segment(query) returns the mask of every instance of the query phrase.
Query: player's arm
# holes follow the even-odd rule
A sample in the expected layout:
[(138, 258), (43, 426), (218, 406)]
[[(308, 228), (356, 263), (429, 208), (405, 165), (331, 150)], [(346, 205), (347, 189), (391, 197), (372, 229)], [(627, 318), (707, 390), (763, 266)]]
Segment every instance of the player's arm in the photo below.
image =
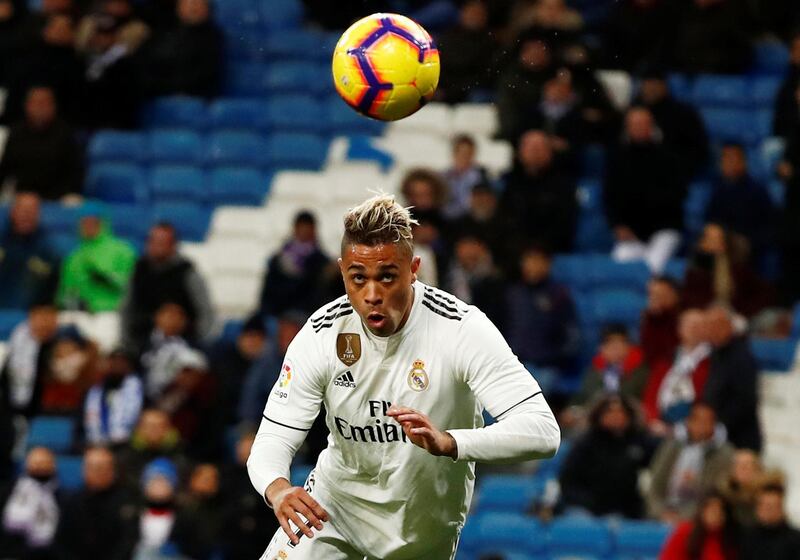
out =
[[(298, 537), (289, 525), (290, 520), (309, 537), (314, 536), (311, 527), (322, 528), (321, 521), (327, 521), (327, 513), (303, 488), (291, 486), (289, 470), (294, 455), (300, 447), (319, 412), (324, 386), (321, 377), (325, 362), (319, 358), (318, 343), (308, 323), (290, 345), (278, 380), (270, 393), (259, 429), (254, 441), (247, 464), (249, 474), (254, 487), (273, 509), (283, 529), (293, 542), (298, 542)], [(309, 525), (302, 521), (300, 514), (308, 520)]]

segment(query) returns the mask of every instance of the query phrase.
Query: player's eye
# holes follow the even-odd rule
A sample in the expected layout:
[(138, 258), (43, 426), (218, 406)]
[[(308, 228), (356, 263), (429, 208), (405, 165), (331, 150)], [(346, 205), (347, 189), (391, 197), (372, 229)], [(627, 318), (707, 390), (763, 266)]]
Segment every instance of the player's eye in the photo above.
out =
[(356, 274), (352, 276), (352, 280), (356, 283), (363, 283), (365, 278), (362, 274)]
[(395, 276), (394, 274), (386, 273), (382, 275), (381, 280), (383, 282), (391, 282), (394, 280)]

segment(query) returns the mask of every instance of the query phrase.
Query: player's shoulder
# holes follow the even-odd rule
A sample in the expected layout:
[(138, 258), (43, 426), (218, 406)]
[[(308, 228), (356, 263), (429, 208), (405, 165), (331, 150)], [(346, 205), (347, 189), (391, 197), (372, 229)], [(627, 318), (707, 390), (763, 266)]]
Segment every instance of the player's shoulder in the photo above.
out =
[(340, 322), (345, 321), (353, 315), (354, 310), (347, 296), (348, 295), (344, 295), (321, 307), (310, 316), (307, 325), (313, 333), (323, 336), (328, 333), (334, 331)]
[(423, 290), (420, 301), (429, 320), (432, 320), (456, 327), (478, 310), (472, 305), (466, 303), (450, 293), (435, 287), (429, 286), (418, 282), (419, 287)]

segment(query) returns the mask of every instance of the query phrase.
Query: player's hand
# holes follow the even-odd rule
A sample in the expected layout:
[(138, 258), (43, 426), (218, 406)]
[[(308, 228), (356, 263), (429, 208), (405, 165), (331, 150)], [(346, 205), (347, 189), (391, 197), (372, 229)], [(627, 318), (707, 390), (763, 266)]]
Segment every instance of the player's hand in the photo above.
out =
[(411, 408), (393, 405), (387, 410), (387, 415), (393, 418), (400, 423), (405, 434), (414, 444), (424, 449), (435, 456), (447, 456), (455, 459), (457, 455), (457, 447), (455, 439), (449, 434), (436, 428), (426, 415)]
[[(314, 498), (302, 487), (291, 486), (287, 479), (278, 479), (269, 486), (266, 492), (266, 497), (273, 507), (276, 516), (282, 528), (292, 543), (297, 544), (300, 539), (291, 528), (289, 524), (290, 519), (307, 537), (312, 538), (314, 534), (310, 527), (322, 530), (322, 521), (328, 521), (328, 514)], [(309, 522), (303, 522), (299, 515), (304, 516)]]

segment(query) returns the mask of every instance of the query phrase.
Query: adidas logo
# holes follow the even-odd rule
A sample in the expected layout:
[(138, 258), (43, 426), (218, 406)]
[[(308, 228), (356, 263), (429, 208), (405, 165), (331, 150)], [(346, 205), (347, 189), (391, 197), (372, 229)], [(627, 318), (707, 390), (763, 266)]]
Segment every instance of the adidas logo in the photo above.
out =
[(356, 388), (356, 384), (352, 374), (349, 370), (337, 377), (334, 381), (334, 385), (347, 388)]

